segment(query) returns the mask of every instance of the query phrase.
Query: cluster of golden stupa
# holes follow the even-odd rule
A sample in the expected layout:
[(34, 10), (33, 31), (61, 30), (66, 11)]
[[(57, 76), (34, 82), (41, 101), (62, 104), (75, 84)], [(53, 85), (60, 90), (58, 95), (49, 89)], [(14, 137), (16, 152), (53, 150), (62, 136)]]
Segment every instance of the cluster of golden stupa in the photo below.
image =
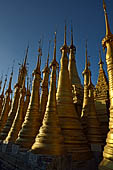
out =
[[(54, 52), (53, 59), (49, 66), (49, 53), (48, 55), (46, 64), (43, 70), (43, 79), (41, 82), (41, 69), (40, 71), (42, 51), (41, 46), (39, 44), (37, 64), (33, 72), (32, 91), (30, 89), (29, 80), (27, 77), (27, 87), (25, 87), (27, 71), (26, 65), (28, 54), (28, 48), (27, 48), (24, 62), (19, 69), (18, 80), (14, 88), (15, 90), (13, 100), (11, 98), (11, 84), (13, 76), (13, 70), (12, 70), (7, 90), (4, 95), (7, 78), (5, 80), (0, 98), (0, 140), (5, 142), (19, 145), (21, 151), (30, 151), (36, 154), (53, 155), (63, 155), (67, 154), (71, 155), (73, 160), (89, 160), (92, 156), (93, 147), (103, 147), (107, 141), (106, 147), (105, 145), (103, 155), (104, 158), (99, 167), (101, 169), (113, 169), (113, 35), (110, 31), (105, 3), (103, 0), (106, 28), (106, 35), (102, 42), (103, 47), (107, 49), (106, 57), (108, 77), (109, 79), (109, 84), (103, 68), (103, 64), (100, 51), (99, 54), (99, 71), (98, 80), (96, 86), (92, 85), (91, 76), (90, 64), (87, 53), (87, 41), (86, 43), (85, 68), (83, 72), (84, 82), (84, 88), (82, 85), (77, 71), (75, 57), (76, 49), (73, 43), (73, 32), (71, 29), (71, 43), (70, 47), (67, 46), (66, 37), (66, 26), (65, 24), (64, 44), (60, 49), (62, 54), (60, 62), (61, 63), (60, 70), (58, 77), (58, 83), (56, 80), (56, 75), (58, 67), (56, 49), (56, 34), (55, 32), (54, 47)], [(50, 74), (50, 88), (48, 84)], [(40, 95), (40, 85), (42, 90)], [(108, 122), (110, 131), (108, 132)], [(0, 80), (0, 88), (2, 82)], [(109, 98), (110, 100), (110, 108), (109, 105)], [(68, 53), (69, 55), (69, 62), (68, 59)]]

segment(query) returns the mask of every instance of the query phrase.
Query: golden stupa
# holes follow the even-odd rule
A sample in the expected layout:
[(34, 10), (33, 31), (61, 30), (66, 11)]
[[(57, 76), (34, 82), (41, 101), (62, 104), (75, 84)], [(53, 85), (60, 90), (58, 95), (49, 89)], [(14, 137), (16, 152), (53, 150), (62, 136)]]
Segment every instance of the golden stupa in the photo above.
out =
[(75, 105), (75, 107), (80, 118), (82, 108), (83, 96), (83, 87), (81, 83), (81, 81), (78, 74), (76, 64), (75, 56), (76, 52), (76, 48), (73, 43), (73, 34), (72, 25), (71, 27), (71, 44), (69, 50), (70, 50), (69, 55), (69, 63), (68, 68), (69, 72), (69, 76), (72, 86), (73, 101)]
[(9, 112), (7, 121), (5, 125), (0, 134), (0, 140), (5, 140), (5, 139), (7, 136), (11, 127), (17, 111), (19, 99), (20, 97), (20, 88), (21, 88), (26, 75), (26, 63), (27, 59), (28, 47), (27, 49), (26, 55), (25, 57), (24, 64), (22, 64), (21, 68), (19, 70), (18, 81), (15, 86), (14, 89), (15, 87), (14, 97), (12, 103), (11, 108)]
[(37, 64), (36, 68), (33, 73), (34, 77), (32, 85), (32, 91), (30, 101), (25, 118), (24, 123), (23, 121), (22, 127), (18, 135), (18, 137), (16, 141), (16, 144), (19, 144), (21, 149), (29, 150), (33, 144), (35, 140), (35, 138), (38, 133), (41, 123), (41, 117), (39, 111), (39, 103), (40, 105), (39, 97), (40, 99), (39, 92), (41, 76), (40, 68), (41, 62), (42, 51), (40, 45), (39, 47), (39, 51)]
[(4, 105), (1, 113), (0, 122), (0, 133), (1, 131), (5, 125), (6, 122), (8, 117), (8, 114), (10, 110), (10, 95), (12, 91), (11, 88), (12, 79), (13, 75), (13, 68), (12, 70), (9, 82), (8, 89), (6, 91), (4, 101)]
[(101, 146), (103, 145), (103, 140), (102, 131), (99, 120), (97, 116), (95, 105), (94, 101), (94, 97), (93, 93), (94, 93), (93, 87), (94, 89), (91, 79), (91, 73), (90, 69), (88, 69), (89, 73), (89, 80), (88, 87), (89, 93), (88, 98), (87, 109), (88, 107), (87, 112), (87, 134), (86, 134), (89, 144), (97, 144)]
[(16, 114), (10, 130), (7, 137), (6, 136), (5, 142), (9, 143), (7, 142), (15, 143), (16, 140), (18, 136), (18, 134), (21, 128), (22, 124), (24, 120), (24, 114), (23, 116), (24, 112), (24, 99), (26, 91), (25, 86), (25, 79), (22, 86), (22, 88), (20, 90), (20, 96), (18, 106), (17, 112)]
[(57, 61), (56, 60), (56, 33), (55, 36), (55, 41), (54, 52), (54, 56), (53, 60), (50, 65), (50, 66), (52, 69), (51, 75), (50, 86), (48, 98), (46, 109), (44, 116), (43, 122), (38, 134), (35, 140), (35, 142), (32, 147), (32, 152), (34, 153), (48, 155), (60, 155), (64, 154), (64, 143), (58, 118), (56, 104), (56, 69), (58, 65)]
[(103, 157), (104, 157), (102, 161), (99, 166), (99, 170), (113, 170), (113, 35), (110, 30), (109, 21), (108, 23), (108, 18), (106, 10), (106, 6), (104, 0), (103, 1), (103, 5), (105, 17), (106, 30), (106, 34), (104, 39), (102, 41), (103, 48), (107, 48), (106, 57), (107, 69), (109, 81), (109, 89), (110, 105), (110, 114), (109, 125), (109, 129), (110, 129), (107, 135), (106, 143), (107, 141), (107, 143), (105, 147), (104, 148)]
[(103, 62), (101, 56), (101, 52), (99, 48), (99, 59), (100, 57), (99, 64), (99, 72), (97, 84), (96, 84), (94, 92), (95, 104), (97, 115), (98, 118), (101, 125), (102, 133), (103, 133), (103, 137), (104, 143), (107, 135), (108, 129), (109, 118), (108, 120), (109, 116), (109, 97), (108, 93), (109, 89), (108, 82), (103, 66)]
[(75, 107), (73, 103), (72, 92), (71, 83), (69, 78), (68, 63), (68, 59), (67, 54), (69, 51), (69, 49), (66, 42), (66, 26), (65, 24), (65, 29), (64, 44), (62, 48), (61, 49), (62, 54), (61, 61), (61, 66), (59, 76), (57, 92), (56, 96), (57, 104), (57, 109), (61, 128), (64, 139), (64, 144), (68, 154), (71, 154), (73, 159), (76, 160), (85, 160), (90, 158), (90, 152), (86, 138), (82, 130), (84, 130), (83, 129), (79, 120), (79, 117), (75, 109)]

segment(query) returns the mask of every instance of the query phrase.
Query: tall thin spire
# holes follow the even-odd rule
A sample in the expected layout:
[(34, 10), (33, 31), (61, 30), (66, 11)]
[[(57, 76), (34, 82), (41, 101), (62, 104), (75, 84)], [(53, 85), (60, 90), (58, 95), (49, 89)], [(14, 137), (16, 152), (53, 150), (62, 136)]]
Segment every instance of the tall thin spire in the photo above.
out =
[(5, 80), (4, 85), (2, 91), (1, 97), (2, 96), (4, 96), (4, 92), (7, 80), (7, 74)]
[(105, 1), (103, 0), (103, 6), (105, 18), (106, 30), (106, 36), (108, 36), (112, 35), (113, 36), (110, 30), (110, 28), (108, 20), (108, 15), (107, 14)]
[(55, 31), (55, 35), (54, 44), (54, 60), (56, 60), (56, 33)]
[(67, 45), (66, 40), (66, 29), (67, 29), (66, 25), (66, 21), (65, 20), (65, 25), (64, 38), (64, 45)]
[(101, 56), (101, 51), (99, 47), (99, 57), (100, 61), (99, 59), (99, 65), (103, 65), (102, 57)]
[(71, 23), (71, 46), (73, 46), (73, 28)]
[(28, 55), (29, 43), (26, 50), (26, 53), (24, 61), (24, 68), (26, 65), (27, 60), (28, 56)]
[(85, 69), (89, 68), (88, 67), (88, 63), (87, 52), (87, 39), (86, 42), (86, 56), (85, 65)]

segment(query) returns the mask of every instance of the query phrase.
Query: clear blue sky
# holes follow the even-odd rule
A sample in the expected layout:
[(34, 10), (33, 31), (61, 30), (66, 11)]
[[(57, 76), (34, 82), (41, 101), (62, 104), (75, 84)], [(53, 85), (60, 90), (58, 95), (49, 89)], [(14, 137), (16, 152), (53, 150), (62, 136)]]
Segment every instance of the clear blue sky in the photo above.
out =
[[(76, 55), (76, 59), (78, 72), (83, 84), (82, 72), (84, 68), (85, 50), (85, 40), (88, 39), (88, 55), (91, 56), (91, 62), (92, 80), (95, 85), (97, 80), (98, 75), (99, 47), (100, 46), (102, 52), (101, 41), (105, 34), (105, 27), (104, 14), (103, 9), (102, 0), (0, 0), (0, 76), (2, 72), (5, 75), (8, 71), (8, 76), (10, 75), (13, 59), (15, 59), (14, 76), (13, 83), (15, 83), (17, 79), (18, 69), (18, 63), (22, 63), (23, 59), (25, 55), (25, 51), (29, 41), (29, 53), (28, 57), (29, 69), (29, 74), (31, 74), (36, 65), (38, 44), (39, 39), (43, 37), (43, 44), (42, 69), (44, 66), (48, 51), (48, 41), (52, 40), (51, 44), (50, 53), (50, 60), (52, 59), (53, 55), (54, 32), (57, 28), (57, 60), (60, 61), (61, 54), (59, 49), (63, 45), (64, 31), (64, 21), (67, 20), (67, 44), (70, 45), (70, 33), (71, 21), (72, 19), (74, 34), (74, 43), (77, 50)], [(112, 33), (113, 33), (113, 0), (106, 0), (107, 9), (108, 13), (109, 21)], [(105, 63), (105, 54), (102, 53), (102, 57)], [(104, 64), (104, 68), (106, 69), (106, 64)], [(7, 70), (9, 66), (9, 71)]]

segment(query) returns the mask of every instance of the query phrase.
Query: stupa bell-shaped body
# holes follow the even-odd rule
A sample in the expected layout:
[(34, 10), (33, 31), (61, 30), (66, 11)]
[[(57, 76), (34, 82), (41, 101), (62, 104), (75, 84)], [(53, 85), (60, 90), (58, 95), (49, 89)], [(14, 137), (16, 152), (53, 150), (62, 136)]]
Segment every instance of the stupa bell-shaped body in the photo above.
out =
[(73, 44), (73, 36), (72, 27), (71, 30), (71, 43), (69, 57), (69, 63), (68, 68), (69, 72), (69, 76), (72, 86), (73, 101), (75, 105), (77, 111), (80, 117), (82, 108), (83, 96), (83, 85), (82, 87), (81, 83), (77, 70), (75, 56), (76, 49), (74, 45)]
[(99, 66), (100, 66), (99, 71), (98, 79), (94, 93), (95, 97), (94, 95), (95, 101), (95, 105), (98, 118), (101, 124), (101, 126), (102, 132), (104, 136), (103, 135), (104, 139), (103, 137), (104, 143), (107, 135), (108, 129), (108, 125), (109, 119), (108, 121), (109, 113), (109, 99), (108, 92), (109, 88), (108, 86), (108, 82), (103, 66), (103, 61), (102, 63), (101, 53), (99, 52), (100, 53), (100, 57)]
[(49, 78), (50, 70), (48, 66), (49, 56), (49, 55), (48, 53), (47, 63), (43, 71), (42, 70), (43, 74), (42, 87), (41, 95), (40, 104), (40, 111), (42, 119), (43, 120), (44, 115), (46, 108), (46, 106), (48, 98), (48, 82)]
[(51, 64), (52, 70), (51, 75), (50, 86), (48, 100), (44, 117), (42, 125), (37, 136), (35, 140), (35, 142), (32, 147), (32, 151), (33, 153), (49, 155), (60, 155), (64, 154), (64, 146), (63, 137), (61, 133), (61, 130), (58, 118), (56, 107), (56, 68), (58, 64), (56, 61), (56, 37), (55, 39), (55, 49), (54, 47), (55, 52), (54, 54), (54, 58)]
[(0, 133), (1, 131), (5, 125), (6, 121), (7, 121), (8, 115), (10, 108), (10, 95), (12, 91), (11, 89), (11, 85), (12, 81), (13, 71), (12, 72), (10, 78), (8, 89), (6, 91), (5, 99), (3, 108), (0, 119)]
[[(39, 91), (41, 76), (40, 70), (41, 58), (41, 53), (39, 53), (38, 58), (38, 60), (36, 68), (34, 71), (34, 77), (32, 85), (32, 91), (30, 101), (25, 118), (24, 123), (23, 121), (22, 127), (18, 135), (18, 137), (16, 141), (16, 144), (19, 144), (22, 149), (24, 148), (25, 150), (29, 150), (34, 142), (35, 140), (35, 138), (38, 133), (40, 126), (41, 123), (39, 109)], [(41, 50), (40, 47), (39, 50)]]
[(86, 138), (82, 131), (83, 130), (77, 113), (74, 106), (72, 96), (72, 92), (71, 83), (69, 77), (68, 64), (68, 60), (67, 56), (68, 48), (66, 42), (66, 29), (65, 31), (65, 36), (64, 45), (61, 49), (62, 54), (61, 61), (61, 67), (59, 75), (58, 85), (56, 97), (57, 101), (57, 109), (61, 128), (64, 139), (64, 143), (65, 147), (66, 148), (68, 153), (71, 154), (74, 160), (80, 160), (85, 159), (83, 160), (89, 159), (90, 155), (90, 152), (88, 147)]
[(18, 136), (18, 134), (21, 128), (22, 124), (24, 120), (24, 114), (23, 116), (24, 110), (24, 99), (26, 90), (25, 87), (25, 82), (24, 80), (22, 88), (20, 90), (20, 96), (18, 106), (17, 112), (13, 122), (10, 130), (7, 137), (6, 137), (5, 141), (8, 142), (15, 143), (16, 140)]
[(19, 69), (18, 81), (14, 88), (15, 88), (14, 97), (12, 103), (11, 108), (9, 112), (7, 121), (5, 125), (0, 134), (0, 140), (5, 140), (5, 139), (7, 136), (11, 127), (17, 111), (18, 105), (20, 94), (20, 88), (21, 88), (26, 75), (26, 70), (27, 72), (26, 67), (27, 52), (26, 54), (24, 64), (22, 65), (20, 71)]
[(102, 129), (101, 128), (96, 112), (94, 100), (93, 91), (93, 85), (91, 81), (91, 72), (89, 69), (89, 82), (88, 86), (89, 92), (88, 104), (88, 107), (87, 112), (88, 110), (87, 117), (87, 128), (88, 126), (87, 133), (87, 138), (90, 144), (94, 144), (103, 145)]
[(110, 112), (109, 127), (110, 131), (108, 132), (106, 141), (107, 143), (105, 147), (104, 148), (103, 156), (104, 158), (100, 164), (99, 167), (100, 170), (109, 169), (109, 170), (113, 170), (113, 35), (110, 30), (110, 27), (108, 21), (108, 17), (107, 15), (105, 2), (103, 0), (103, 4), (105, 17), (106, 31), (106, 35), (104, 39), (102, 40), (102, 44), (104, 48), (107, 48), (106, 58), (107, 68), (108, 75), (109, 81), (109, 89), (110, 105)]

